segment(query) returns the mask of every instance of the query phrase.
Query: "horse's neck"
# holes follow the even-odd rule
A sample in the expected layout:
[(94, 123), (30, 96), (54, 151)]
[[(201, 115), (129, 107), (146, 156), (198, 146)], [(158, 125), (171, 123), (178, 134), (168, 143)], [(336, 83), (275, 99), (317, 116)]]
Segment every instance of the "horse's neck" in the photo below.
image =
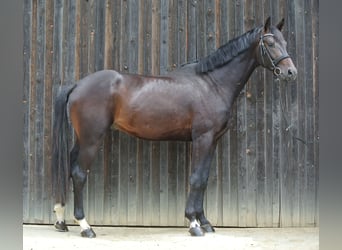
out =
[(254, 55), (254, 49), (252, 48), (240, 54), (227, 64), (223, 66), (208, 73), (209, 76), (215, 84), (219, 86), (225, 93), (224, 93), (227, 97), (235, 99), (241, 91), (245, 85), (252, 73), (258, 65), (256, 59)]

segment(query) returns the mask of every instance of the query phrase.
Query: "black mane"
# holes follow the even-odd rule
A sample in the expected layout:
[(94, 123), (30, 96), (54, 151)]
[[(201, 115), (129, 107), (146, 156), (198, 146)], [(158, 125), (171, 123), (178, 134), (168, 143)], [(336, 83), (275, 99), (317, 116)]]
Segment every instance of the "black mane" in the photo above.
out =
[(235, 57), (250, 47), (252, 43), (256, 41), (256, 37), (260, 32), (261, 28), (259, 27), (249, 31), (238, 37), (231, 40), (227, 43), (219, 48), (214, 52), (204, 58), (200, 60), (196, 66), (196, 73), (205, 73), (213, 70), (216, 68), (220, 67), (229, 62)]

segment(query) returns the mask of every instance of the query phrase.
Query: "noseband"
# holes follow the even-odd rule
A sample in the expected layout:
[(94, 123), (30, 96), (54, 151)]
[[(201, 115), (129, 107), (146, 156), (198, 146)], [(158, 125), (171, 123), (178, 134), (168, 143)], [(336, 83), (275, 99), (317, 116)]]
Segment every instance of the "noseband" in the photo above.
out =
[(281, 74), (281, 70), (277, 65), (283, 60), (290, 57), (287, 53), (287, 52), (277, 58), (272, 58), (271, 54), (269, 50), (265, 45), (264, 41), (263, 40), (264, 38), (270, 36), (274, 36), (273, 34), (269, 33), (262, 35), (260, 38), (259, 46), (260, 50), (260, 54), (263, 66), (266, 67), (265, 60), (264, 56), (265, 57), (266, 55), (267, 60), (270, 62), (271, 66), (270, 70), (273, 71), (273, 72), (275, 76), (279, 76)]

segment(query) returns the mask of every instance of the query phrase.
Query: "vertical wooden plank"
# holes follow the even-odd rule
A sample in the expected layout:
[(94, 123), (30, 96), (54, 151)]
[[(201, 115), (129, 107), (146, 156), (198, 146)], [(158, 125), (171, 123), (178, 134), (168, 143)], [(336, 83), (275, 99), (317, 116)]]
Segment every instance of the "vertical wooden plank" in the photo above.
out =
[(305, 101), (304, 105), (306, 109), (306, 113), (304, 126), (305, 140), (306, 144), (304, 144), (302, 149), (304, 170), (305, 180), (299, 180), (304, 183), (303, 198), (303, 212), (300, 216), (300, 225), (305, 226), (310, 226), (314, 225), (315, 207), (315, 199), (314, 190), (316, 186), (314, 175), (315, 171), (314, 154), (314, 145), (315, 141), (314, 130), (314, 114), (313, 110), (315, 106), (314, 104), (313, 87), (314, 80), (313, 79), (313, 62), (312, 58), (314, 48), (313, 48), (313, 38), (311, 1), (305, 1), (304, 4), (304, 41), (303, 43), (305, 47), (309, 47), (313, 49), (309, 51), (305, 50), (304, 61), (304, 70), (305, 74), (304, 78), (305, 80), (304, 84), (305, 92), (303, 93)]
[(164, 142), (160, 142), (160, 160), (159, 164), (160, 168), (160, 223), (163, 227), (164, 226), (168, 225), (169, 203), (169, 198), (168, 200), (169, 192), (168, 170), (168, 163), (169, 165), (168, 158), (168, 143)]
[(161, 163), (165, 164), (167, 162), (166, 160), (162, 161), (162, 152), (163, 150), (162, 145), (166, 145), (158, 142), (154, 142), (149, 145), (150, 147), (148, 151), (150, 158), (149, 165), (147, 165), (148, 169), (147, 174), (145, 179), (146, 181), (146, 185), (148, 185), (148, 192), (149, 190), (148, 199), (145, 208), (145, 216), (147, 213), (147, 217), (143, 219), (147, 222), (146, 225), (153, 226), (158, 225), (162, 225), (162, 216), (167, 217), (165, 214), (167, 214), (167, 210), (161, 211), (160, 206), (161, 206), (160, 201), (161, 184), (160, 177), (160, 167), (159, 169)]
[(80, 57), (79, 74), (79, 78), (82, 78), (89, 74), (88, 69), (88, 26), (89, 18), (85, 18), (83, 17), (88, 16), (88, 11), (89, 2), (87, 1), (83, 1), (81, 0), (80, 5), (80, 34)]
[(127, 225), (128, 219), (128, 186), (129, 178), (128, 180), (129, 159), (129, 155), (128, 157), (129, 151), (129, 140), (128, 135), (121, 133), (119, 135), (119, 167), (120, 165), (119, 172), (119, 218), (118, 216), (119, 221), (118, 221), (120, 225)]
[(154, 75), (158, 75), (160, 72), (160, 20), (160, 2), (158, 1), (152, 0), (152, 24), (151, 37), (152, 41), (151, 48), (152, 49), (151, 53), (151, 60), (152, 58), (151, 65), (151, 74)]
[(139, 18), (138, 19), (138, 41), (137, 41), (139, 46), (138, 47), (138, 72), (139, 74), (143, 74), (144, 68), (144, 49), (145, 51), (144, 44), (144, 6), (145, 2), (144, 0), (139, 2), (140, 4), (138, 11)]
[(114, 43), (113, 45), (113, 15), (112, 11), (114, 2), (110, 0), (106, 0), (105, 5), (105, 11), (104, 9), (105, 14), (104, 27), (105, 25), (104, 50), (104, 69), (113, 69), (113, 60), (112, 56)]
[(65, 42), (64, 46), (65, 52), (64, 50), (65, 57), (64, 70), (63, 68), (64, 74), (64, 81), (69, 84), (75, 82), (75, 53), (76, 31), (76, 2), (74, 1), (68, 1), (65, 6), (66, 14), (66, 18), (67, 20), (65, 30), (65, 36), (64, 40)]
[(44, 183), (43, 184), (44, 176), (44, 160), (45, 156), (44, 141), (44, 109), (45, 87), (44, 83), (45, 61), (45, 1), (38, 1), (37, 6), (37, 26), (36, 49), (37, 53), (36, 62), (36, 87), (35, 91), (36, 99), (35, 109), (36, 113), (35, 126), (35, 156), (36, 160), (35, 171), (35, 190), (37, 196), (35, 202), (35, 218), (36, 222), (41, 223), (43, 220), (43, 211), (44, 207), (43, 205)]
[(23, 143), (24, 147), (23, 154), (24, 152), (23, 161), (23, 222), (30, 222), (30, 197), (31, 193), (30, 186), (30, 127), (30, 104), (31, 100), (30, 91), (31, 69), (32, 45), (32, 40), (31, 38), (33, 30), (32, 9), (32, 1), (25, 1), (24, 3), (23, 30), (24, 34), (23, 53), (24, 64), (23, 77), (23, 104), (24, 108), (23, 121)]
[(112, 186), (111, 179), (112, 174), (111, 155), (112, 154), (111, 147), (112, 142), (113, 144), (112, 137), (112, 132), (108, 131), (105, 136), (103, 145), (103, 198), (102, 196), (103, 202), (103, 218), (102, 225), (110, 224), (111, 219), (110, 216), (110, 211), (112, 199), (111, 190), (111, 184)]
[(197, 58), (199, 59), (203, 58), (208, 54), (207, 52), (205, 38), (205, 21), (204, 6), (204, 2), (200, 1), (202, 2), (197, 2), (197, 15), (198, 17), (196, 21), (197, 21), (196, 27), (197, 29), (197, 37), (196, 41), (197, 53)]
[(144, 55), (144, 61), (143, 74), (151, 74), (151, 69), (152, 61), (151, 57), (152, 39), (151, 40), (152, 32), (152, 10), (151, 3), (152, 5), (152, 0), (145, 0), (142, 8), (144, 9), (144, 17), (143, 15), (144, 27), (143, 31), (144, 35), (143, 37)]
[(30, 87), (29, 92), (30, 100), (29, 127), (29, 146), (30, 150), (29, 155), (30, 159), (29, 160), (29, 187), (30, 191), (29, 198), (30, 198), (29, 203), (29, 215), (31, 219), (30, 221), (34, 223), (35, 215), (35, 211), (34, 200), (36, 199), (35, 186), (34, 187), (35, 179), (34, 181), (35, 172), (34, 172), (36, 164), (35, 149), (35, 120), (35, 116), (36, 94), (35, 96), (36, 88), (36, 80), (35, 82), (36, 76), (36, 51), (37, 21), (37, 2), (32, 2), (32, 32), (30, 37), (32, 46), (31, 56), (30, 75)]
[[(161, 75), (165, 75), (167, 73), (170, 61), (173, 59), (171, 57), (169, 60), (169, 51), (173, 53), (172, 46), (172, 42), (168, 42), (173, 39), (174, 33), (169, 30), (175, 28), (175, 24), (173, 23), (172, 16), (173, 18), (172, 14), (176, 10), (172, 8), (174, 4), (174, 1), (168, 1), (162, 0), (160, 6), (160, 73)], [(171, 55), (172, 57), (172, 53), (170, 53)]]
[(176, 226), (186, 226), (187, 221), (186, 220), (184, 216), (187, 194), (186, 184), (187, 172), (187, 167), (186, 167), (189, 162), (187, 162), (187, 157), (186, 157), (189, 152), (187, 150), (187, 145), (184, 141), (183, 143), (178, 143), (177, 146), (177, 175), (176, 204), (175, 210), (176, 218)]
[(177, 54), (177, 67), (187, 62), (188, 62), (187, 55), (187, 15), (188, 17), (187, 1), (181, 0), (179, 0), (177, 5), (177, 9), (174, 10), (177, 14), (178, 31), (177, 32), (178, 36), (177, 41), (177, 48), (176, 46)]
[(51, 211), (53, 205), (53, 201), (49, 198), (52, 196), (51, 175), (51, 164), (52, 126), (52, 88), (53, 84), (52, 71), (53, 58), (52, 54), (53, 50), (53, 15), (54, 17), (53, 1), (47, 1), (46, 6), (46, 35), (45, 42), (46, 46), (45, 51), (45, 79), (44, 83), (45, 87), (45, 94), (44, 103), (45, 107), (44, 114), (45, 119), (44, 126), (44, 147), (46, 151), (45, 154), (44, 164), (45, 168), (44, 181), (44, 196), (44, 215), (43, 222), (51, 221), (52, 214)]
[(177, 192), (176, 194), (177, 186), (177, 143), (175, 142), (170, 142), (168, 143), (167, 154), (167, 159), (168, 165), (167, 163), (168, 192), (168, 211), (166, 215), (168, 219), (168, 225), (171, 225), (176, 226), (175, 222), (176, 222), (175, 218), (177, 217), (176, 215), (177, 201)]
[(78, 81), (80, 78), (80, 74), (81, 74), (80, 70), (81, 60), (80, 55), (81, 57), (81, 49), (82, 45), (81, 40), (81, 0), (76, 0), (75, 7), (75, 56), (74, 71), (74, 75), (75, 81)]
[(87, 32), (87, 37), (88, 63), (87, 67), (88, 73), (94, 73), (96, 70), (96, 62), (95, 57), (96, 59), (95, 46), (96, 38), (98, 34), (98, 32), (96, 29), (96, 8), (98, 1), (93, 0), (89, 0), (87, 6), (88, 15)]
[(299, 16), (295, 19), (296, 27), (296, 35), (295, 42), (297, 58), (297, 68), (299, 72), (297, 80), (296, 89), (294, 86), (294, 97), (296, 98), (294, 104), (296, 107), (292, 124), (296, 127), (293, 129), (292, 142), (295, 152), (295, 162), (292, 164), (299, 167), (296, 168), (297, 173), (296, 186), (298, 187), (297, 192), (298, 202), (295, 206), (296, 212), (294, 213), (295, 217), (293, 226), (299, 226), (305, 224), (303, 219), (305, 218), (306, 195), (305, 194), (306, 172), (305, 153), (306, 145), (301, 141), (296, 138), (305, 138), (305, 126), (307, 118), (306, 94), (306, 77), (305, 70), (306, 66), (305, 57), (308, 52), (306, 51), (305, 38), (305, 7), (303, 1), (295, 5), (295, 8), (298, 12)]
[(314, 58), (316, 48), (315, 45), (316, 41), (315, 18), (315, 14), (314, 1), (304, 1), (304, 36), (304, 46), (306, 47), (312, 48), (312, 50), (305, 50), (304, 64), (305, 80), (305, 99), (306, 101), (305, 106), (307, 111), (305, 128), (306, 140), (306, 144), (304, 148), (305, 162), (305, 184), (306, 184), (304, 192), (305, 208), (305, 213), (303, 216), (301, 226), (315, 226), (316, 206), (316, 201), (317, 185), (315, 177), (317, 174), (315, 158), (315, 145), (316, 141), (315, 128), (315, 95), (314, 90), (316, 82), (314, 78), (315, 75), (314, 70), (316, 62)]
[[(40, 156), (37, 150), (37, 139), (38, 141), (36, 125), (39, 124), (38, 119), (43, 119), (38, 115), (41, 111), (41, 106), (38, 111), (38, 103), (40, 103), (39, 96), (36, 95), (42, 90), (37, 85), (37, 74), (41, 84), (42, 78), (42, 65), (38, 58), (42, 58), (42, 40), (41, 35), (43, 27), (41, 23), (41, 19), (38, 18), (38, 13), (41, 8), (38, 2), (36, 1), (32, 3), (32, 31), (30, 39), (32, 46), (32, 52), (30, 70), (30, 98), (29, 129), (29, 146), (30, 150), (29, 155), (29, 187), (30, 191), (29, 198), (30, 196), (29, 205), (29, 215), (31, 219), (31, 222), (40, 222), (40, 215), (42, 207), (41, 200), (42, 189), (41, 186), (41, 181), (37, 180), (37, 176), (41, 173), (43, 166), (39, 159)], [(42, 138), (42, 134), (40, 134), (40, 139)], [(40, 69), (40, 72), (36, 72)]]
[(106, 6), (106, 0), (98, 0), (96, 2), (95, 33), (95, 50), (96, 52), (94, 56), (95, 56), (95, 71), (103, 70), (104, 69), (105, 55), (105, 36), (106, 26), (105, 28), (106, 20), (106, 12), (105, 14)]
[(187, 17), (187, 30), (188, 30), (186, 39), (187, 55), (187, 60), (188, 62), (192, 62), (197, 60), (197, 22), (198, 14), (197, 16), (198, 11), (197, 10), (198, 6), (198, 2), (196, 1), (187, 1), (188, 14)]
[(319, 116), (319, 100), (318, 95), (319, 97), (318, 82), (319, 82), (318, 75), (318, 55), (319, 51), (318, 47), (319, 41), (318, 43), (319, 31), (319, 0), (312, 0), (312, 25), (313, 33), (312, 37), (313, 41), (313, 54), (311, 60), (312, 60), (313, 70), (312, 69), (313, 74), (312, 93), (313, 97), (314, 115), (313, 127), (314, 131), (314, 146), (313, 150), (314, 158), (314, 175), (316, 175), (311, 178), (314, 182), (314, 187), (313, 187), (315, 195), (315, 203), (314, 205), (315, 209), (314, 213), (315, 221), (314, 219), (315, 226), (319, 226), (319, 214), (318, 197), (319, 175)]
[[(154, 204), (152, 204), (153, 194), (152, 190), (153, 188), (153, 184), (151, 184), (152, 179), (151, 174), (152, 176), (152, 167), (155, 163), (154, 162), (156, 158), (159, 158), (159, 147), (154, 146), (157, 144), (149, 143), (145, 142), (143, 146), (143, 158), (148, 160), (143, 164), (143, 224), (149, 226), (153, 225), (153, 220), (152, 216), (153, 216), (152, 207)], [(159, 211), (160, 210), (155, 208), (153, 211), (158, 211), (157, 215), (155, 216), (159, 215)], [(160, 204), (156, 204), (155, 206), (157, 206)]]
[[(257, 199), (256, 189), (257, 191), (257, 175), (258, 171), (257, 166), (257, 156), (258, 156), (256, 132), (257, 125), (257, 113), (256, 106), (258, 105), (257, 98), (257, 85), (258, 83), (255, 76), (256, 74), (255, 71), (249, 80), (246, 85), (246, 152), (246, 163), (248, 168), (247, 175), (247, 218), (247, 222), (249, 226), (256, 226), (257, 224), (256, 215), (257, 211), (256, 207)], [(253, 18), (254, 14), (254, 9), (253, 2), (246, 1), (244, 4), (244, 30), (247, 31), (254, 27), (254, 22)]]

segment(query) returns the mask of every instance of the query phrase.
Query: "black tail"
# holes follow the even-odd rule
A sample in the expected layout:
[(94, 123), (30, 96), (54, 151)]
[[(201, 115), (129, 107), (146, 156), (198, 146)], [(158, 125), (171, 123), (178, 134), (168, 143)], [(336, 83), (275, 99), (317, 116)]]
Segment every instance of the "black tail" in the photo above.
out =
[(68, 99), (70, 94), (76, 86), (76, 84), (63, 88), (58, 95), (55, 100), (54, 108), (53, 127), (52, 157), (52, 177), (53, 193), (56, 203), (60, 203), (64, 206), (66, 199), (67, 187), (69, 186), (70, 172), (69, 153), (68, 138), (70, 138), (70, 127), (68, 119), (68, 114), (67, 107)]

